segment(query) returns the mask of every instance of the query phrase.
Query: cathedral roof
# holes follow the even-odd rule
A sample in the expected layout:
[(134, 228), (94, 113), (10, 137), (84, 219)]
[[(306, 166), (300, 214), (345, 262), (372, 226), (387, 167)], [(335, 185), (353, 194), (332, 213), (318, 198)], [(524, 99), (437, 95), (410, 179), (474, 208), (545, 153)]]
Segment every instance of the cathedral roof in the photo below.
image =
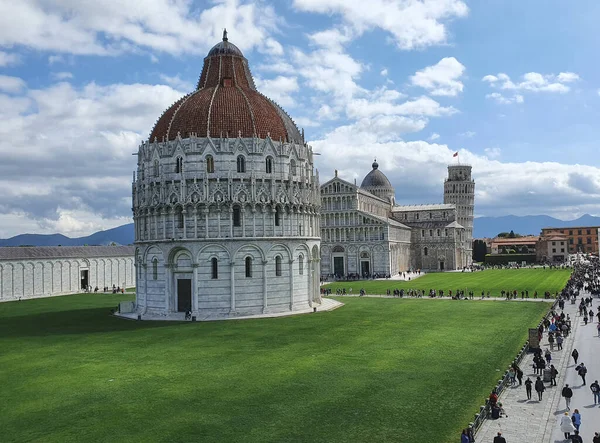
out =
[(394, 190), (390, 182), (386, 176), (378, 168), (378, 164), (375, 160), (372, 165), (372, 170), (366, 175), (361, 184), (361, 188), (366, 189), (378, 187), (379, 188), (389, 188), (390, 190)]
[(456, 221), (454, 221), (449, 224), (445, 226), (448, 228), (458, 228), (463, 229), (465, 228)]
[(227, 32), (224, 31), (223, 40), (214, 46), (205, 58), (196, 90), (183, 97), (166, 110), (156, 123), (149, 137), (150, 141), (174, 140), (179, 133), (184, 139), (193, 134), (199, 137), (257, 137), (299, 143), (303, 143), (303, 138), (295, 124), (287, 113), (277, 104), (257, 91), (246, 59), (238, 47), (228, 41)]

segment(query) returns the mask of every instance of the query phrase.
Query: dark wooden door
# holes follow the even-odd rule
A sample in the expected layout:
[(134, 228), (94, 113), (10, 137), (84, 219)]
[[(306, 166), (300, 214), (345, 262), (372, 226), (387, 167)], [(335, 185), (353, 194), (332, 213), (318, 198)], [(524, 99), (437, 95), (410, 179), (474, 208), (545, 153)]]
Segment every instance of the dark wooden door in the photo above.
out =
[(191, 279), (177, 279), (177, 288), (178, 312), (182, 312), (191, 311), (191, 298), (192, 294), (191, 287)]

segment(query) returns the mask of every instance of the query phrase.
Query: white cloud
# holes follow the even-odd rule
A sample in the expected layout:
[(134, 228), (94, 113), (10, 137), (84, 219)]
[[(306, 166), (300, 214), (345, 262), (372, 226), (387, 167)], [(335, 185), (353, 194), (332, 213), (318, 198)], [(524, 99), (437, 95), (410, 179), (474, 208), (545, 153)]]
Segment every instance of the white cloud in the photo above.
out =
[(293, 106), (295, 103), (292, 94), (300, 89), (296, 77), (290, 77), (278, 76), (277, 78), (264, 80), (257, 77), (255, 80), (257, 88), (262, 93), (282, 106)]
[(170, 76), (163, 74), (158, 75), (162, 81), (166, 84), (176, 89), (185, 93), (191, 92), (195, 89), (195, 85), (190, 81), (181, 79), (178, 74), (174, 76)]
[(70, 72), (65, 71), (61, 72), (57, 72), (51, 73), (52, 78), (56, 80), (64, 80), (71, 79), (73, 78), (73, 74)]
[(20, 63), (20, 57), (18, 54), (3, 52), (5, 51), (0, 51), (0, 67), (12, 66)]
[(471, 138), (475, 136), (476, 134), (476, 132), (472, 131), (467, 131), (465, 132), (457, 134), (461, 137), (466, 138)]
[(299, 117), (294, 117), (294, 120), (298, 127), (302, 128), (307, 127), (316, 127), (321, 126), (319, 122), (309, 118), (305, 117), (297, 116)]
[(439, 96), (455, 96), (463, 91), (463, 83), (458, 79), (463, 75), (465, 68), (455, 57), (447, 57), (440, 60), (437, 64), (427, 67), (411, 76), (411, 83), (416, 86), (419, 86), (428, 90), (432, 95)]
[(213, 5), (199, 12), (191, 1), (154, 0), (143, 2), (143, 7), (137, 2), (124, 2), (119, 0), (85, 1), (66, 1), (54, 2), (31, 0), (0, 0), (0, 46), (9, 47), (19, 45), (38, 50), (74, 54), (108, 55), (136, 51), (142, 49), (175, 54), (188, 53), (201, 54), (221, 38), (223, 26), (231, 30), (230, 39), (243, 50), (254, 48), (275, 55), (282, 55), (281, 45), (270, 35), (280, 21), (273, 8), (261, 1), (235, 0), (214, 0)]
[(372, 0), (368, 2), (363, 2), (343, 0), (294, 0), (294, 5), (298, 10), (322, 14), (338, 14), (343, 18), (345, 25), (351, 27), (354, 33), (358, 35), (375, 28), (379, 28), (390, 33), (396, 45), (401, 49), (408, 50), (446, 43), (448, 37), (448, 33), (444, 22), (466, 16), (468, 12), (467, 4), (460, 0), (405, 0), (401, 2), (396, 2), (388, 0)]
[(430, 141), (434, 141), (440, 138), (440, 135), (436, 133), (432, 133), (430, 137), (429, 138)]
[(492, 147), (494, 148), (485, 148), (484, 151), (486, 155), (489, 159), (494, 159), (498, 158), (501, 154), (501, 149), (496, 147)]
[(446, 116), (450, 116), (459, 111), (452, 107), (443, 107), (437, 102), (429, 97), (424, 96), (398, 104), (391, 101), (383, 100), (356, 99), (348, 103), (347, 110), (348, 117), (355, 118), (369, 117), (376, 115), (405, 115), (435, 117)]
[(18, 77), (0, 75), (0, 90), (9, 93), (18, 93), (27, 86), (24, 80)]
[[(600, 167), (561, 164), (552, 162), (502, 162), (497, 159), (501, 154), (501, 147), (487, 148), (483, 156), (461, 149), (461, 161), (472, 165), (476, 189), (475, 207), (478, 214), (492, 216), (511, 214), (521, 215), (530, 214), (545, 214), (560, 216), (570, 213), (572, 219), (583, 212), (600, 213)], [(325, 182), (331, 178), (335, 169), (339, 170), (342, 178), (359, 183), (369, 171), (373, 157), (377, 158), (380, 168), (388, 177), (396, 189), (396, 200), (400, 203), (439, 203), (443, 201), (443, 180), (447, 173), (447, 165), (452, 162), (452, 155), (457, 149), (441, 144), (422, 141), (388, 141), (378, 138), (369, 127), (354, 126), (351, 130), (335, 130), (310, 143), (314, 149), (322, 154), (317, 159), (321, 182)], [(515, 171), (518, 171), (519, 180), (515, 180)], [(340, 156), (341, 150), (346, 155)]]
[[(579, 75), (569, 72), (557, 74), (542, 74), (534, 72), (530, 72), (522, 75), (522, 81), (516, 83), (512, 81), (508, 75), (504, 73), (500, 73), (496, 75), (486, 75), (481, 80), (489, 84), (490, 86), (497, 89), (519, 92), (537, 92), (560, 93), (566, 93), (570, 91), (570, 87), (566, 83), (572, 83), (580, 79)], [(497, 98), (497, 97), (490, 93), (489, 97), (498, 99), (499, 103), (520, 102), (515, 98), (509, 98), (507, 102)]]
[[(83, 235), (99, 229), (113, 227), (130, 221), (131, 174), (135, 167), (135, 158), (130, 154), (136, 151), (140, 141), (146, 138), (158, 116), (172, 103), (181, 97), (181, 93), (168, 86), (139, 84), (101, 86), (91, 83), (79, 88), (67, 83), (59, 83), (43, 89), (28, 89), (15, 83), (13, 96), (0, 94), (0, 211), (0, 238), (22, 232), (24, 226), (36, 226), (31, 231), (48, 233), (60, 230), (66, 235)], [(25, 172), (28, 180), (22, 180)]]
[(384, 69), (380, 71), (380, 75), (386, 77), (388, 76), (388, 69), (386, 69), (388, 68)]
[(519, 94), (515, 94), (514, 96), (510, 97), (503, 96), (502, 94), (495, 92), (486, 95), (486, 98), (492, 99), (501, 104), (523, 103), (524, 102), (524, 98), (523, 96)]

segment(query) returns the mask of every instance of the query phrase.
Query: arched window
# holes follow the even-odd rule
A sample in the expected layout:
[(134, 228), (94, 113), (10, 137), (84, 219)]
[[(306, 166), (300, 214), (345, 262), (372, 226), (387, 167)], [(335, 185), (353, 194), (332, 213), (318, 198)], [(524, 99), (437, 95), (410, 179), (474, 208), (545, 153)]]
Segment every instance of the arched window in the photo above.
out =
[(214, 279), (218, 279), (218, 259), (215, 257), (214, 256), (211, 260), (211, 278)]
[(182, 173), (183, 171), (183, 158), (179, 156), (179, 157), (176, 158), (176, 163), (175, 172), (178, 173)]
[(245, 158), (241, 155), (237, 157), (237, 172), (240, 173), (244, 173), (246, 172), (245, 163)]
[(241, 210), (239, 206), (235, 206), (233, 209), (232, 218), (233, 216), (233, 226), (236, 227), (240, 227), (241, 225)]
[(215, 169), (214, 164), (214, 160), (212, 156), (208, 155), (206, 158), (206, 172), (209, 173), (214, 173)]
[(428, 254), (428, 249), (426, 246), (424, 249), (424, 256), (427, 256)]
[(269, 157), (266, 158), (266, 164), (265, 162), (266, 169), (266, 173), (270, 174), (271, 173), (273, 172), (273, 158), (269, 156)]
[(178, 224), (178, 228), (183, 228), (184, 226), (184, 215), (182, 207), (177, 210)]
[(159, 161), (157, 160), (155, 160), (153, 165), (154, 167), (154, 177), (158, 177), (159, 175)]
[(152, 266), (153, 280), (157, 280), (158, 278), (158, 262), (157, 258), (154, 258), (152, 261)]
[(282, 261), (280, 256), (276, 256), (275, 259), (275, 272), (276, 276), (281, 276), (282, 274), (282, 270), (281, 261)]
[(145, 177), (144, 171), (144, 167), (142, 165), (142, 168), (140, 170), (140, 179), (143, 181)]
[(296, 163), (294, 159), (291, 159), (290, 162), (290, 174), (295, 176), (297, 174)]
[(245, 262), (245, 274), (246, 278), (251, 278), (252, 276), (252, 258), (250, 257), (246, 257)]
[(274, 214), (275, 218), (275, 226), (280, 226), (280, 211), (279, 207), (277, 207)]
[(304, 258), (302, 254), (300, 254), (298, 258), (299, 268), (299, 275), (303, 275), (304, 262)]

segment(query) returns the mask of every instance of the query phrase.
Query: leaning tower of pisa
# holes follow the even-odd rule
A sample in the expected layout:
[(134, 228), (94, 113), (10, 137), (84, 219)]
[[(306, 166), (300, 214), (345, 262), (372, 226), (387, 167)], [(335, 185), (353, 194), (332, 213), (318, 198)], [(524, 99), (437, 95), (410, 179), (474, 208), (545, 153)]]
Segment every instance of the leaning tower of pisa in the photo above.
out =
[(455, 204), (457, 212), (457, 222), (465, 228), (464, 251), (465, 249), (464, 265), (469, 266), (472, 262), (473, 223), (474, 219), (474, 207), (475, 183), (471, 176), (472, 166), (463, 164), (448, 165), (448, 176), (445, 181), (444, 186), (444, 203), (449, 204)]

